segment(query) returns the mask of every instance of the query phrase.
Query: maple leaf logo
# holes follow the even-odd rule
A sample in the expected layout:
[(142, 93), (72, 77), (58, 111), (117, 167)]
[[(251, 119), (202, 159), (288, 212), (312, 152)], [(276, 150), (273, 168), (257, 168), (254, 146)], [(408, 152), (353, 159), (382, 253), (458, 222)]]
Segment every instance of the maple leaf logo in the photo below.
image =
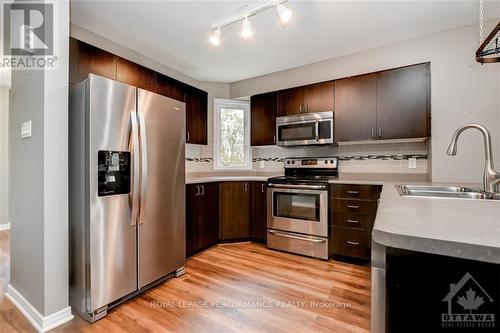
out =
[(472, 310), (477, 310), (484, 302), (483, 297), (479, 296), (476, 296), (476, 292), (470, 288), (469, 289), (464, 296), (458, 297), (457, 303), (462, 306), (464, 310), (468, 310), (472, 313)]

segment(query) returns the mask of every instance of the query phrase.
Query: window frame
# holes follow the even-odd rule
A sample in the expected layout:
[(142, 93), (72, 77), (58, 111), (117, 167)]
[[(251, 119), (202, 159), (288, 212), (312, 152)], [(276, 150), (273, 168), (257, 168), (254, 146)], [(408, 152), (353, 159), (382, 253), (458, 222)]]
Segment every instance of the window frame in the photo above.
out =
[[(214, 159), (213, 168), (221, 170), (252, 170), (252, 160), (250, 142), (250, 105), (249, 101), (225, 99), (214, 99)], [(245, 162), (241, 164), (226, 164), (222, 161), (220, 148), (221, 140), (220, 112), (221, 108), (232, 108), (244, 109), (244, 156)]]

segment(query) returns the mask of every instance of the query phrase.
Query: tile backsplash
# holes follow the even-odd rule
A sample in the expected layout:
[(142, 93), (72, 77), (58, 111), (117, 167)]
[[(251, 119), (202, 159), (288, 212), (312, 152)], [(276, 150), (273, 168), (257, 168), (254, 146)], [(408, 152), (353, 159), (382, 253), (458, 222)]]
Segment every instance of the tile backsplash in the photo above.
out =
[[(328, 146), (316, 147), (303, 147), (285, 148), (273, 146), (252, 147), (252, 165), (253, 171), (283, 171), (283, 160), (288, 157), (317, 157), (336, 156), (339, 160), (339, 173), (383, 173), (406, 174), (427, 174), (430, 167), (429, 147), (427, 142), (411, 143), (382, 143), (358, 145), (350, 145), (335, 147)], [(203, 146), (186, 144), (186, 172), (205, 172), (213, 170), (213, 151), (212, 146)], [(416, 158), (416, 168), (409, 168), (409, 158)]]

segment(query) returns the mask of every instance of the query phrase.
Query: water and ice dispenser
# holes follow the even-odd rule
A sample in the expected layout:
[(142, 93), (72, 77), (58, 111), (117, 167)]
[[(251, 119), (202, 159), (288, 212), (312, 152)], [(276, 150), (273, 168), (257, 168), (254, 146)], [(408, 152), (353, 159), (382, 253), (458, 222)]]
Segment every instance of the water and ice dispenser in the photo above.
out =
[(112, 151), (102, 151), (98, 151), (98, 196), (105, 196), (121, 194), (129, 194), (131, 185), (131, 156), (130, 152)]

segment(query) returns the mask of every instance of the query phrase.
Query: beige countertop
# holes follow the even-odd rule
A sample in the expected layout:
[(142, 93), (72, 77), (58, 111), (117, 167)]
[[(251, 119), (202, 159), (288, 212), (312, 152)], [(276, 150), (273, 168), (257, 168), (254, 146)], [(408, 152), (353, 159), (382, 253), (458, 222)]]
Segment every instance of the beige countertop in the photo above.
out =
[[(395, 184), (424, 184), (441, 185), (445, 183), (434, 183), (422, 180), (417, 176), (413, 177), (406, 175), (374, 175), (343, 175), (330, 183), (371, 184), (383, 185), (379, 204), (372, 235), (374, 241), (379, 244), (390, 247), (495, 263), (500, 264), (500, 201), (456, 199), (404, 197), (400, 196), (396, 189)], [(270, 177), (280, 175), (279, 172), (270, 173), (248, 172), (244, 174), (240, 173), (211, 173), (187, 174), (186, 184), (193, 183), (227, 181), (265, 181)], [(480, 184), (460, 184), (446, 183), (446, 185), (457, 185), (480, 188)]]

